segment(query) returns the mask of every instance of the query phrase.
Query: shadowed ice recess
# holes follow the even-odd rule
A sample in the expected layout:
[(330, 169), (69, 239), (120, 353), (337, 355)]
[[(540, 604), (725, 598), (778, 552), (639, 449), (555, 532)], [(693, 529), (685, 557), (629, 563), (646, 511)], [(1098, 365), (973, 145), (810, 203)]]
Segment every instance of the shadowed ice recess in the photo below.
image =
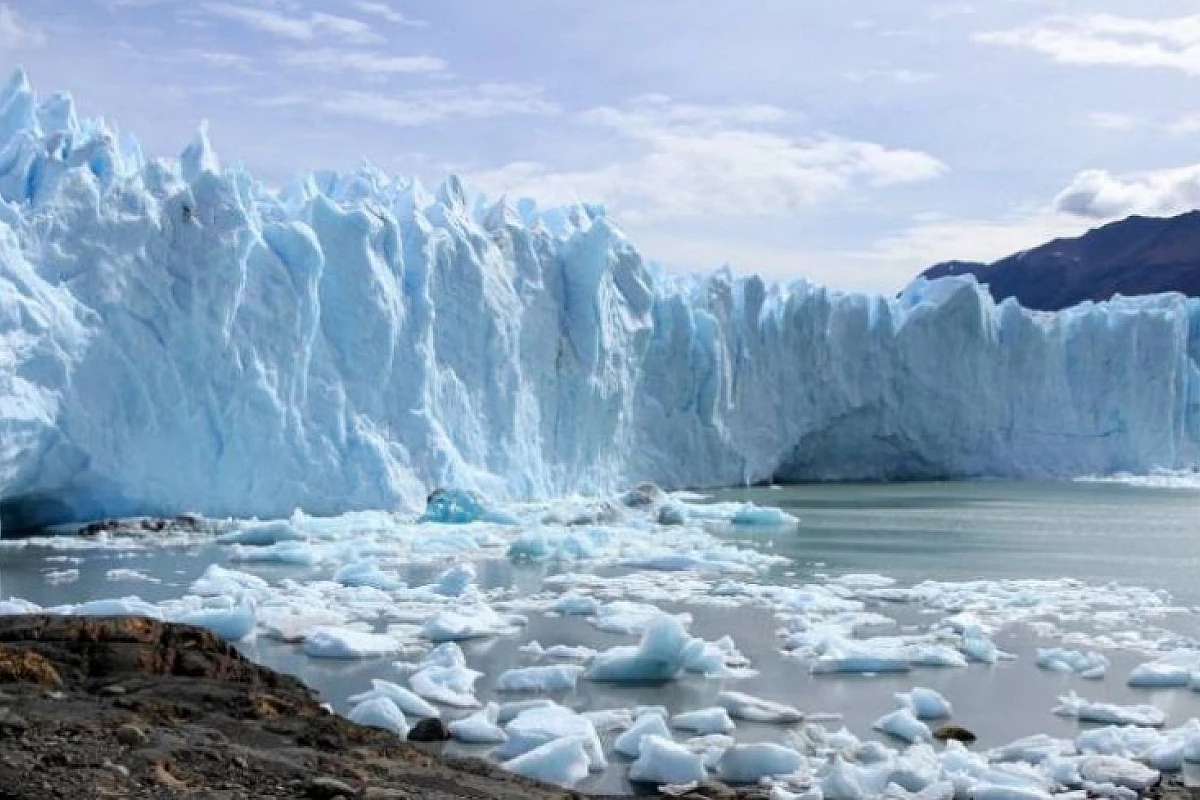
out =
[(219, 162), (203, 130), (177, 160), (148, 159), (133, 140), (102, 120), (80, 121), (65, 93), (40, 100), (19, 71), (0, 93), (0, 527), (12, 531), (56, 522), (141, 513), (283, 517), (297, 508), (318, 515), (385, 507), (419, 511), (429, 490), (449, 485), (504, 501), (603, 492), (649, 479), (669, 488), (734, 485), (763, 480), (1069, 476), (1196, 467), (1200, 427), (1196, 355), (1200, 342), (1200, 305), (1175, 294), (1088, 304), (1052, 316), (994, 302), (970, 279), (918, 280), (896, 298), (837, 293), (800, 281), (777, 285), (725, 272), (681, 278), (657, 274), (599, 206), (539, 209), (530, 201), (473, 199), (455, 177), (431, 192), (366, 166), (353, 174), (314, 173), (276, 191)]

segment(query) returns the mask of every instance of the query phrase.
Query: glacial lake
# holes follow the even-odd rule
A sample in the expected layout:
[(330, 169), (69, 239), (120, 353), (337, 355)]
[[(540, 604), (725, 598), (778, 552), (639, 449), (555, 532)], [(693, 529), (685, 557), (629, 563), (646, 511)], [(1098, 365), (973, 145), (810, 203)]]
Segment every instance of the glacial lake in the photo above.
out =
[[(908, 587), (926, 581), (963, 582), (1069, 578), (1098, 587), (1113, 583), (1165, 592), (1178, 610), (1155, 616), (1153, 625), (1178, 636), (1173, 647), (1200, 648), (1200, 488), (1103, 482), (1053, 483), (978, 482), (770, 487), (729, 490), (709, 494), (708, 499), (782, 508), (799, 520), (793, 529), (776, 529), (713, 525), (708, 530), (726, 543), (787, 559), (752, 578), (755, 582), (794, 587), (849, 573), (877, 573)], [(664, 704), (672, 713), (710, 706), (719, 691), (731, 689), (788, 703), (806, 711), (841, 714), (841, 723), (863, 739), (889, 740), (871, 729), (872, 722), (897, 706), (891, 695), (917, 685), (938, 689), (955, 707), (953, 722), (979, 734), (978, 748), (996, 746), (1036, 732), (1071, 738), (1081, 724), (1052, 713), (1059, 696), (1073, 690), (1092, 700), (1153, 704), (1167, 713), (1169, 727), (1200, 715), (1200, 694), (1186, 689), (1149, 690), (1126, 687), (1129, 670), (1155, 656), (1127, 648), (1104, 648), (1112, 667), (1100, 682), (1035, 667), (1036, 648), (1061, 644), (1021, 624), (1006, 626), (995, 635), (996, 644), (1017, 658), (962, 668), (920, 668), (897, 676), (813, 675), (804, 662), (780, 653), (779, 620), (768, 608), (683, 602), (658, 602), (663, 611), (692, 614), (691, 634), (713, 640), (730, 633), (759, 674), (737, 680), (686, 676), (669, 684), (616, 686), (580, 680), (575, 690), (550, 695), (576, 711)], [(301, 583), (331, 575), (331, 567), (231, 562), (228, 546), (195, 540), (177, 547), (75, 549), (39, 546), (0, 547), (0, 599), (18, 597), (43, 606), (134, 594), (151, 603), (179, 597), (210, 564), (217, 563), (277, 581), (290, 577)], [(462, 642), (468, 665), (484, 673), (475, 688), (481, 701), (495, 698), (494, 683), (503, 670), (532, 664), (524, 643), (583, 645), (598, 649), (637, 641), (629, 636), (601, 631), (577, 618), (528, 613), (528, 624), (516, 634)], [(238, 645), (246, 654), (265, 665), (298, 675), (341, 712), (348, 696), (369, 689), (371, 677), (405, 682), (390, 658), (344, 661), (311, 659), (294, 646), (261, 635)], [(576, 570), (577, 565), (555, 561), (529, 563), (492, 556), (475, 561), (480, 589), (505, 589), (516, 599), (543, 591), (545, 578)], [(633, 792), (625, 774), (629, 759), (612, 755), (610, 769), (577, 787), (583, 791)], [(903, 626), (926, 626), (938, 618), (928, 609), (880, 600), (867, 602), (867, 610), (882, 610)], [(738, 741), (784, 741), (786, 727), (738, 722)], [(446, 564), (425, 563), (398, 570), (410, 587), (431, 582)], [(587, 571), (607, 578), (628, 575), (631, 568), (610, 564)], [(162, 582), (114, 580), (110, 570), (132, 570)], [(446, 752), (486, 755), (487, 749), (450, 743)], [(54, 584), (46, 576), (68, 569), (79, 573)], [(1060, 628), (1070, 632), (1088, 621), (1065, 621)]]

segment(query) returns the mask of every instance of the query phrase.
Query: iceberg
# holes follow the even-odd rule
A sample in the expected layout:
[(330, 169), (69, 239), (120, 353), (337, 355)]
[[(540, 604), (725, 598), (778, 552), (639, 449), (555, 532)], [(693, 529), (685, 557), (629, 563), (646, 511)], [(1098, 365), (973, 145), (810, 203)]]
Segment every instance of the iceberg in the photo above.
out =
[(385, 696), (375, 696), (361, 702), (352, 709), (347, 716), (349, 720), (363, 726), (379, 728), (391, 731), (401, 738), (408, 737), (409, 727), (404, 714), (391, 699)]
[(501, 674), (497, 680), (495, 688), (500, 692), (532, 692), (547, 693), (574, 689), (578, 678), (585, 669), (580, 665), (551, 665), (509, 669)]
[(566, 787), (571, 787), (588, 776), (591, 762), (586, 750), (586, 741), (580, 737), (568, 737), (560, 739), (553, 739), (514, 758), (502, 765), (515, 774), (528, 778)]
[(751, 722), (789, 724), (803, 721), (804, 716), (802, 712), (793, 707), (734, 691), (725, 691), (718, 694), (716, 701), (718, 705), (726, 710), (730, 717)]
[(615, 752), (636, 759), (641, 755), (643, 742), (650, 736), (657, 736), (667, 740), (671, 740), (671, 735), (662, 715), (651, 712), (640, 714), (629, 729), (616, 738), (613, 745)]
[(732, 720), (726, 708), (718, 706), (681, 713), (672, 716), (670, 723), (673, 728), (689, 731), (699, 735), (727, 734), (735, 730), (735, 724)]
[(495, 703), (489, 703), (486, 707), (475, 713), (449, 723), (448, 728), (452, 736), (459, 741), (472, 744), (499, 744), (506, 741), (507, 736), (502, 728), (498, 724), (500, 709), (499, 705)]
[(729, 783), (740, 784), (758, 783), (763, 778), (790, 775), (799, 771), (806, 765), (803, 757), (796, 750), (775, 743), (738, 744), (726, 750), (716, 765), (719, 778)]
[(348, 702), (352, 704), (358, 704), (377, 697), (385, 697), (392, 701), (404, 714), (422, 718), (440, 717), (440, 712), (422, 698), (411, 691), (392, 682), (381, 679), (371, 679), (372, 687), (370, 691), (349, 697)]
[(916, 718), (923, 721), (940, 719), (952, 716), (953, 711), (951, 703), (946, 698), (936, 691), (925, 687), (915, 687), (908, 692), (895, 693), (894, 697), (903, 707), (911, 711)]
[[(895, 298), (836, 292), (799, 280), (775, 284), (723, 270), (704, 276), (659, 274), (600, 206), (579, 203), (560, 208), (476, 197), (454, 176), (432, 190), (365, 165), (350, 173), (316, 172), (275, 189), (219, 159), (203, 129), (178, 158), (154, 158), (106, 120), (80, 120), (68, 95), (41, 98), (20, 70), (0, 90), (0, 524), (5, 532), (99, 518), (198, 511), (208, 517), (286, 518), (298, 507), (315, 516), (365, 509), (392, 509), (446, 523), (502, 524), (477, 497), (505, 500), (610, 492), (646, 480), (668, 489), (774, 481), (946, 477), (1068, 477), (1200, 467), (1200, 302), (1173, 294), (1087, 303), (1052, 315), (994, 301), (972, 278), (918, 279)], [(273, 558), (305, 564), (315, 553), (281, 529), (244, 532), (239, 547), (262, 541)], [(746, 511), (735, 523), (777, 524), (785, 519)], [(683, 522), (680, 504), (667, 503), (663, 522)]]
[(630, 765), (629, 779), (634, 782), (652, 783), (661, 785), (682, 784), (706, 780), (707, 774), (702, 755), (692, 752), (686, 747), (661, 736), (651, 734), (642, 741), (640, 747), (640, 756)]

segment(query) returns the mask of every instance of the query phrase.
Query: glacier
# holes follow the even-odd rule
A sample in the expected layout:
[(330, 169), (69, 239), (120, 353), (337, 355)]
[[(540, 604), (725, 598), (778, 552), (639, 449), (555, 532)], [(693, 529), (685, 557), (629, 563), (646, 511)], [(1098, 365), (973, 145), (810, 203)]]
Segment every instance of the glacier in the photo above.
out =
[(40, 98), (19, 70), (0, 91), (0, 530), (131, 514), (285, 517), (296, 507), (317, 515), (372, 508), (421, 509), (430, 490), (447, 486), (501, 499), (593, 494), (648, 479), (668, 487), (702, 487), (764, 481), (970, 477), (1056, 477), (1195, 468), (1200, 460), (1200, 304), (1176, 294), (1117, 300), (1047, 314), (993, 301), (972, 279), (917, 280), (895, 298), (831, 291), (800, 280), (777, 284), (723, 270), (707, 275), (668, 275), (647, 262), (600, 205), (539, 208), (533, 201), (485, 200), (451, 176), (434, 191), (366, 166), (348, 174), (317, 171), (279, 189), (257, 182), (245, 169), (221, 164), (203, 128), (177, 159), (154, 159), (107, 121), (79, 119), (67, 93)]

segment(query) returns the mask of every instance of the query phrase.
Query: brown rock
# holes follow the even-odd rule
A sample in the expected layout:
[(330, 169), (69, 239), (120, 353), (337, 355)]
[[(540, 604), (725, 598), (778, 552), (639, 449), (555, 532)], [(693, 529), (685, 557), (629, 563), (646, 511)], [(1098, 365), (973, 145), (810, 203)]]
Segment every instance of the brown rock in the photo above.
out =
[(305, 796), (314, 800), (335, 800), (335, 798), (351, 798), (357, 796), (357, 790), (344, 782), (331, 777), (318, 777), (309, 781), (305, 790)]
[(969, 730), (959, 726), (948, 725), (939, 728), (933, 732), (933, 736), (936, 740), (944, 742), (953, 740), (967, 744), (973, 743), (977, 740), (977, 736)]
[(35, 683), (45, 687), (60, 688), (63, 684), (62, 678), (50, 662), (38, 653), (29, 651), (15, 651), (0, 645), (0, 683)]
[(125, 724), (118, 728), (116, 732), (117, 741), (121, 744), (130, 747), (141, 747), (149, 743), (149, 738), (145, 731), (133, 724)]
[(413, 742), (440, 742), (448, 740), (452, 737), (447, 726), (440, 718), (427, 718), (421, 720), (410, 729), (407, 739)]

